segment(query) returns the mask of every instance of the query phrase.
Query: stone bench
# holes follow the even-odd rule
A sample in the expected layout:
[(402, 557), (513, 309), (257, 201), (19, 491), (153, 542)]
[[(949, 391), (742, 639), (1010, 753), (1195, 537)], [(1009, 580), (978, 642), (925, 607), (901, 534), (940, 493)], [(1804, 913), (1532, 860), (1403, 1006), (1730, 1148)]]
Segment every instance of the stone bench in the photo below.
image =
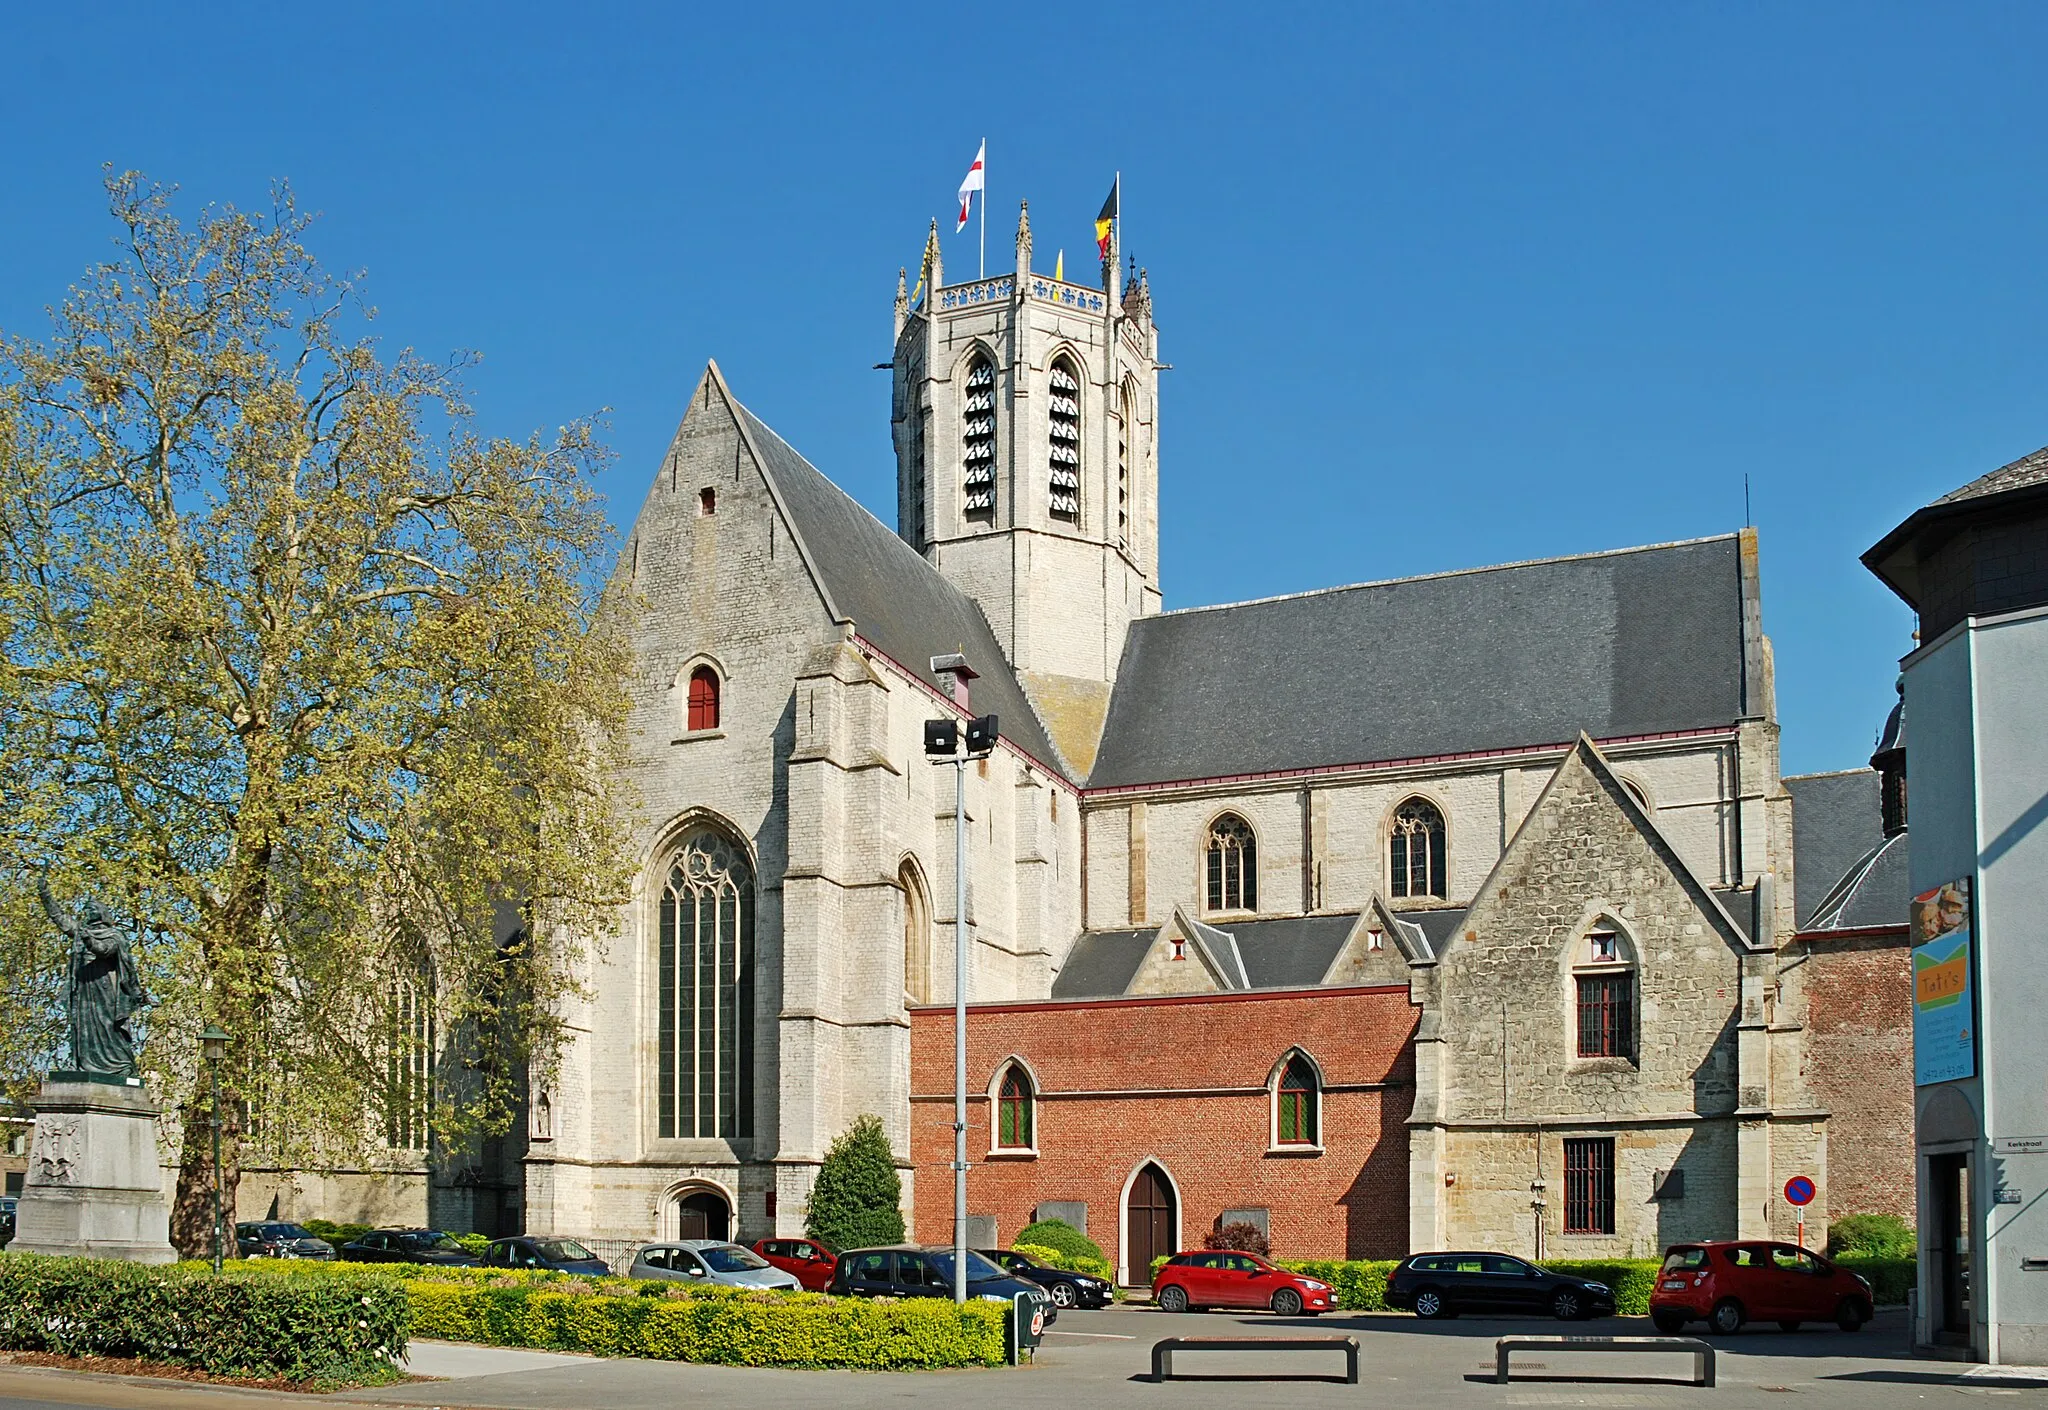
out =
[(1510, 1353), (1519, 1350), (1540, 1350), (1556, 1352), (1622, 1352), (1689, 1353), (1694, 1357), (1693, 1385), (1711, 1388), (1715, 1385), (1715, 1349), (1704, 1340), (1689, 1337), (1530, 1335), (1502, 1337), (1496, 1342), (1496, 1382), (1504, 1384), (1510, 1380)]
[(1203, 1351), (1268, 1352), (1273, 1351), (1343, 1351), (1347, 1368), (1343, 1383), (1356, 1385), (1359, 1380), (1359, 1343), (1353, 1336), (1327, 1336), (1323, 1337), (1170, 1337), (1156, 1342), (1152, 1350), (1152, 1380), (1159, 1383), (1173, 1377), (1173, 1357), (1176, 1352)]

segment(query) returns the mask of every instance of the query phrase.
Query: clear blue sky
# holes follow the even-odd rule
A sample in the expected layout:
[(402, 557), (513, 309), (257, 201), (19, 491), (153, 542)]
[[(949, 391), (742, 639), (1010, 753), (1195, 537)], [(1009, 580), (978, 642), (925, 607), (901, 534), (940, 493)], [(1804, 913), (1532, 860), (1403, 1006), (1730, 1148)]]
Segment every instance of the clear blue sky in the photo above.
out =
[[(1089, 270), (1090, 220), (1115, 170), (1124, 171), (1127, 246), (1151, 271), (1165, 352), (1163, 578), (1170, 607), (1714, 533), (1741, 525), (1746, 471), (1760, 528), (1787, 772), (1860, 765), (1886, 708), (1911, 619), (1855, 558), (1915, 506), (2048, 441), (2048, 201), (2039, 82), (2048, 6), (1732, 5), (987, 6), (108, 5), (14, 7), (0, 57), (0, 328), (26, 332), (110, 237), (97, 170), (106, 161), (181, 184), (190, 200), (259, 203), (279, 176), (325, 215), (315, 241), (332, 267), (364, 267), (390, 343), (485, 354), (473, 386), (486, 428), (514, 434), (610, 406), (615, 518), (629, 519), (703, 362), (716, 356), (742, 398), (883, 518), (894, 520), (885, 361), (895, 269), (914, 262), (981, 137), (990, 140), (991, 260), (1007, 259), (1018, 198), (1030, 198), (1041, 266)], [(947, 241), (949, 271), (973, 269), (972, 232)]]

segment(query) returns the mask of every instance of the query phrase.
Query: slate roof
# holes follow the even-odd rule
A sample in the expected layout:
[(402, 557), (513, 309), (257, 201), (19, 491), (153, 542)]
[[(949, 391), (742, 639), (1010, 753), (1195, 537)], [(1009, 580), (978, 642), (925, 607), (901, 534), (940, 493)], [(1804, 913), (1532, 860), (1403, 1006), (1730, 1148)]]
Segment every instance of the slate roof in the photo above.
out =
[(1921, 587), (1919, 558), (1958, 526), (2038, 506), (2048, 498), (2048, 446), (2009, 463), (1917, 509), (1860, 557), (1861, 563), (1918, 611)]
[(1090, 788), (1132, 785), (1566, 743), (1583, 731), (1598, 739), (1725, 726), (1746, 714), (1742, 578), (1738, 535), (1406, 579), (1213, 608), (1186, 609), (1138, 619), (1130, 629)]
[(1944, 505), (2048, 483), (2048, 446), (1992, 471), (1962, 487), (1932, 501), (1932, 505)]
[(1910, 922), (1909, 834), (1903, 831), (1887, 839), (1853, 863), (1815, 908), (1814, 914), (1799, 927), (1808, 934), (1896, 926), (1904, 929)]
[[(1229, 973), (1240, 970), (1250, 990), (1305, 989), (1319, 985), (1358, 920), (1358, 913), (1233, 922), (1221, 927), (1194, 921), (1199, 938)], [(1057, 1000), (1117, 997), (1124, 993), (1163, 926), (1087, 931), (1078, 938), (1052, 985), (1051, 997)], [(1211, 937), (1223, 935), (1231, 944), (1220, 944)], [(1436, 912), (1456, 916), (1461, 912)]]
[(1783, 778), (1793, 806), (1796, 924), (1803, 928), (1848, 871), (1883, 842), (1879, 775), (1869, 768)]
[(944, 693), (944, 685), (929, 672), (930, 658), (960, 651), (979, 674), (971, 687), (972, 707), (977, 714), (996, 713), (1001, 736), (1047, 767), (1072, 776), (1055, 749), (980, 608), (910, 546), (832, 482), (734, 398), (725, 393), (775, 492), (835, 614), (852, 620), (859, 635), (912, 674)]

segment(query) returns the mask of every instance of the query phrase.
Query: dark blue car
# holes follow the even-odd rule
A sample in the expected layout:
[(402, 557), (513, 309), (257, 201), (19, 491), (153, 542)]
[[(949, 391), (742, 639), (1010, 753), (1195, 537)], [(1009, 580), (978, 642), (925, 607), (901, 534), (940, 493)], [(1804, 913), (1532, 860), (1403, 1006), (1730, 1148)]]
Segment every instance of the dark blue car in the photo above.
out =
[(502, 1268), (529, 1268), (598, 1276), (608, 1275), (611, 1271), (608, 1265), (584, 1246), (572, 1239), (537, 1236), (519, 1236), (495, 1241), (488, 1246), (483, 1259), (484, 1266)]

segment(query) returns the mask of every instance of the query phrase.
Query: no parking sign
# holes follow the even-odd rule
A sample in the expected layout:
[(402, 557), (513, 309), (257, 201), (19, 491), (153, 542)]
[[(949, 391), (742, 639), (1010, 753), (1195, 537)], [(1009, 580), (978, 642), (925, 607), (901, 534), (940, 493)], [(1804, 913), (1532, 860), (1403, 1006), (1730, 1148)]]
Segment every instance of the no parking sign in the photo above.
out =
[(1805, 1207), (1816, 1197), (1816, 1185), (1812, 1179), (1803, 1175), (1794, 1177), (1787, 1182), (1784, 1188), (1784, 1196), (1789, 1203), (1797, 1207)]

